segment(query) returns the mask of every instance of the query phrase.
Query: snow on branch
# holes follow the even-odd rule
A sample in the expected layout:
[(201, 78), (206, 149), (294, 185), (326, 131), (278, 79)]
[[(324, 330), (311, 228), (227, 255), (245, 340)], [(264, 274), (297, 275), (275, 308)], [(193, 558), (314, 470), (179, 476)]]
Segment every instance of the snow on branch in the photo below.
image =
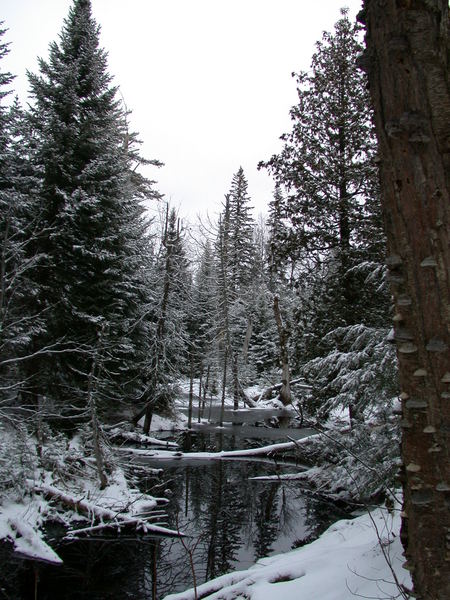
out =
[(69, 531), (66, 537), (70, 537), (83, 533), (92, 533), (101, 529), (114, 527), (118, 530), (125, 526), (132, 526), (139, 531), (172, 537), (179, 537), (180, 533), (158, 524), (149, 523), (152, 513), (157, 517), (164, 515), (160, 510), (156, 515), (153, 513), (153, 509), (167, 503), (167, 499), (163, 498), (152, 498), (151, 502), (146, 505), (146, 516), (138, 516), (134, 515), (127, 510), (118, 511), (103, 507), (88, 501), (84, 497), (78, 498), (53, 486), (45, 484), (38, 484), (33, 481), (28, 479), (27, 484), (34, 492), (42, 494), (47, 497), (57, 501), (94, 521), (99, 521), (100, 525)]

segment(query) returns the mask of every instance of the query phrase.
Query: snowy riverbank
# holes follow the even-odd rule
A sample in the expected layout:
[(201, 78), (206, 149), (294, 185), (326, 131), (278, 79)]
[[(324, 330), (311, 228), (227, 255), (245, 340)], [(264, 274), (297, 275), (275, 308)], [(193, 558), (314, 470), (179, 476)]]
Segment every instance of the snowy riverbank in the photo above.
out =
[(402, 567), (404, 559), (399, 536), (400, 519), (398, 511), (391, 513), (384, 509), (378, 509), (351, 520), (343, 520), (336, 523), (314, 542), (284, 554), (262, 559), (248, 570), (233, 572), (198, 586), (196, 591), (192, 589), (184, 592), (167, 596), (165, 600), (194, 600), (198, 597), (214, 600), (271, 600), (276, 597), (285, 600), (313, 599), (328, 600), (353, 600), (357, 597), (379, 599), (409, 597), (404, 589), (412, 587), (409, 572)]

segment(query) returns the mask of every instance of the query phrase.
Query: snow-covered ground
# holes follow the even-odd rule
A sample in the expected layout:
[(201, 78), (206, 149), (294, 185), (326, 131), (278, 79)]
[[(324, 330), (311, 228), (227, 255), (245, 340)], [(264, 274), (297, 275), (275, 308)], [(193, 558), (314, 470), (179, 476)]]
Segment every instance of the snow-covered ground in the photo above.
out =
[(351, 520), (343, 520), (336, 523), (314, 542), (284, 554), (262, 559), (249, 569), (224, 575), (188, 591), (167, 596), (165, 600), (193, 600), (197, 597), (212, 600), (272, 600), (277, 597), (286, 600), (353, 600), (357, 598), (390, 599), (408, 596), (401, 586), (411, 589), (410, 573), (401, 567), (404, 560), (399, 535), (400, 519), (398, 510), (392, 513), (380, 508)]
[(150, 429), (152, 433), (153, 432), (163, 431), (180, 430), (186, 429), (188, 417), (181, 413), (182, 412), (177, 412), (176, 416), (171, 418), (165, 417), (155, 414), (153, 416)]

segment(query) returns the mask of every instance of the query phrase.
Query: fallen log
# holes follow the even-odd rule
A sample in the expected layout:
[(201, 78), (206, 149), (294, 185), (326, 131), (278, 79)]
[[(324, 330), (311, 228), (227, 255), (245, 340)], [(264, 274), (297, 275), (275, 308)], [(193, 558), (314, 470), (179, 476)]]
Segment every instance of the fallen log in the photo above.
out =
[(109, 431), (108, 436), (112, 439), (122, 439), (125, 441), (129, 441), (137, 443), (144, 445), (152, 445), (163, 446), (167, 448), (179, 448), (178, 444), (175, 442), (161, 440), (157, 438), (152, 437), (136, 432), (127, 431), (117, 428)]
[(166, 537), (182, 537), (184, 534), (169, 529), (161, 525), (154, 525), (147, 522), (142, 519), (135, 518), (133, 519), (125, 519), (114, 522), (103, 523), (99, 525), (79, 529), (71, 530), (64, 536), (64, 539), (69, 540), (81, 534), (87, 534), (96, 533), (110, 529), (114, 529), (119, 532), (123, 527), (132, 526), (138, 531), (144, 533), (148, 533), (153, 535), (157, 534)]
[(253, 399), (249, 398), (246, 394), (240, 381), (238, 379), (238, 388), (239, 394), (241, 398), (246, 405), (251, 408), (255, 408), (256, 406), (256, 401)]
[[(134, 526), (136, 530), (140, 530), (149, 533), (173, 537), (179, 537), (179, 532), (154, 524), (148, 522), (148, 517), (144, 518), (140, 516), (135, 516), (126, 511), (117, 511), (94, 504), (83, 497), (77, 498), (53, 486), (45, 484), (38, 484), (31, 480), (27, 480), (27, 485), (35, 492), (57, 501), (77, 512), (83, 514), (92, 521), (98, 520), (103, 528), (112, 527), (119, 529), (124, 526)], [(168, 502), (167, 498), (154, 498), (147, 508), (149, 511), (148, 516), (152, 514), (153, 508), (160, 506)], [(76, 532), (80, 533), (82, 531), (86, 533), (93, 530), (93, 526), (79, 530), (69, 531), (66, 537)]]
[(257, 448), (239, 450), (215, 452), (191, 452), (187, 453), (166, 451), (137, 449), (129, 448), (116, 448), (117, 451), (124, 452), (139, 456), (145, 456), (154, 459), (160, 460), (177, 459), (200, 460), (211, 459), (215, 460), (220, 459), (227, 459), (260, 456), (271, 456), (276, 453), (295, 449), (300, 447), (304, 440), (309, 440), (313, 437), (318, 437), (320, 434), (313, 434), (300, 439), (287, 442), (269, 445)]

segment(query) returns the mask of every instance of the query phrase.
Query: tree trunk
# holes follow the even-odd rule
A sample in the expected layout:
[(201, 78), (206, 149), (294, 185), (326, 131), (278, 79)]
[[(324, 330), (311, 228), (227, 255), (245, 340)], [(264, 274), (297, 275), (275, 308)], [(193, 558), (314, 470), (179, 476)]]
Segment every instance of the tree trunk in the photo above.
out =
[(88, 379), (87, 399), (87, 403), (91, 421), (93, 447), (96, 466), (100, 484), (100, 489), (103, 489), (107, 486), (108, 482), (105, 470), (105, 463), (103, 451), (101, 444), (101, 438), (100, 427), (98, 421), (95, 393), (96, 382), (95, 381), (95, 374), (97, 367), (99, 355), (99, 348), (103, 333), (102, 329), (102, 333), (99, 337), (97, 346), (92, 359), (91, 368)]
[(282, 371), (282, 385), (280, 391), (280, 398), (284, 406), (291, 404), (290, 375), (289, 370), (288, 349), (287, 345), (288, 341), (288, 333), (283, 324), (279, 307), (279, 300), (277, 296), (274, 296), (273, 305), (274, 314), (278, 330), (280, 347), (280, 356)]
[(187, 424), (189, 431), (192, 427), (193, 402), (193, 385), (194, 373), (193, 356), (191, 352), (190, 361), (190, 381), (189, 392), (188, 415), (188, 426)]
[(203, 365), (201, 365), (200, 370), (199, 380), (198, 395), (198, 415), (197, 420), (199, 424), (203, 415), (202, 410), (202, 392), (203, 372)]
[[(167, 203), (166, 210), (163, 240), (163, 245), (166, 251), (162, 296), (160, 306), (159, 315), (157, 323), (155, 345), (154, 353), (150, 368), (150, 379), (147, 385), (147, 389), (144, 395), (146, 399), (146, 404), (142, 410), (133, 419), (133, 423), (138, 424), (136, 423), (145, 415), (143, 430), (144, 435), (149, 435), (154, 409), (156, 402), (156, 394), (161, 376), (161, 372), (164, 367), (164, 362), (162, 358), (164, 354), (164, 348), (166, 341), (166, 321), (169, 301), (172, 290), (172, 281), (174, 274), (173, 254), (175, 245), (174, 240), (170, 240), (168, 232), (169, 228), (169, 206)], [(177, 239), (179, 235), (179, 226), (177, 229)]]
[(221, 400), (221, 404), (220, 419), (219, 426), (223, 427), (225, 403), (226, 389), (227, 363), (228, 361), (228, 347), (226, 346), (224, 350), (223, 369), (222, 387)]
[(235, 352), (232, 356), (232, 361), (233, 383), (233, 406), (234, 410), (239, 410), (239, 400), (240, 392), (239, 388), (238, 367), (238, 362), (237, 355)]
[(211, 367), (209, 364), (207, 368), (206, 380), (203, 388), (202, 405), (202, 418), (203, 416), (205, 411), (206, 405), (206, 398), (207, 392), (209, 388), (209, 384)]
[(247, 322), (247, 326), (246, 333), (244, 340), (242, 354), (243, 358), (243, 362), (246, 366), (248, 363), (248, 355), (249, 345), (253, 329), (253, 325), (250, 317)]
[(450, 300), (449, 212), (450, 208), (450, 121), (448, 0), (367, 0), (359, 19), (367, 23), (367, 52), (360, 62), (368, 71), (380, 149), (382, 198), (388, 242), (388, 264), (395, 303), (395, 331), (399, 364), (403, 419), (402, 453), (404, 466), (404, 505), (402, 533), (408, 567), (412, 573), (416, 597), (428, 600), (450, 599), (450, 387)]

